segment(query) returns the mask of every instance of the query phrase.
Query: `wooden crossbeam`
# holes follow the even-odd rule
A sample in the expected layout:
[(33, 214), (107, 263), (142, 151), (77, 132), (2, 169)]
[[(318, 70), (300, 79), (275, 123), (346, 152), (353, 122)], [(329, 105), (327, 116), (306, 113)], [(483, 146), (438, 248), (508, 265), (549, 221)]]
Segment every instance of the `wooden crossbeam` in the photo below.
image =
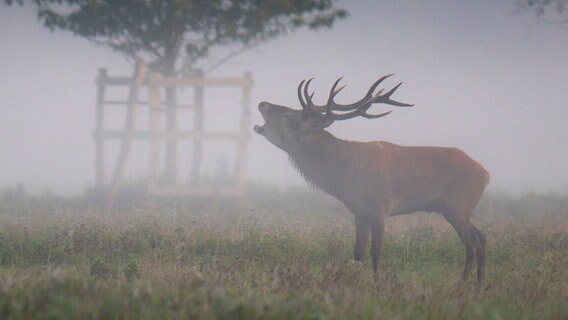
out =
[[(178, 77), (174, 78), (162, 78), (156, 79), (156, 85), (163, 86), (172, 86), (176, 87), (191, 86), (205, 86), (209, 87), (220, 86), (220, 87), (227, 86), (250, 86), (251, 84), (250, 80), (246, 78), (181, 78)], [(97, 78), (97, 84), (102, 85), (119, 85), (130, 86), (132, 79), (131, 77), (109, 76)], [(149, 81), (147, 79), (142, 82), (142, 85), (148, 85)]]
[[(132, 139), (150, 139), (154, 137), (163, 140), (175, 139), (184, 140), (206, 139), (215, 140), (235, 140), (250, 139), (250, 133), (246, 132), (205, 132), (183, 131), (172, 132), (158, 131), (154, 133), (152, 131), (142, 130), (136, 130), (129, 133)], [(102, 131), (96, 132), (92, 135), (96, 138), (109, 139), (123, 139), (125, 134), (124, 130), (104, 130)]]

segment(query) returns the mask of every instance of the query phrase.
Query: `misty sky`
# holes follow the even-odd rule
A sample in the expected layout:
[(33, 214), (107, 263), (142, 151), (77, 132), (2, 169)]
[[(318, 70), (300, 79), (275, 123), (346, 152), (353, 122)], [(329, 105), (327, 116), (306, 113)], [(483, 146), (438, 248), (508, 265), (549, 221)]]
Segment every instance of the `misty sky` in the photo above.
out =
[[(248, 70), (252, 72), (255, 83), (253, 90), (253, 124), (262, 124), (255, 105), (263, 100), (298, 108), (295, 90), (300, 80), (312, 76), (316, 102), (324, 102), (332, 82), (341, 75), (348, 85), (336, 99), (340, 102), (350, 102), (361, 97), (373, 81), (387, 73), (397, 74), (384, 85), (389, 87), (405, 81), (396, 94), (397, 100), (417, 104), (413, 109), (396, 109), (389, 117), (374, 120), (355, 120), (334, 124), (329, 130), (338, 137), (353, 140), (385, 140), (405, 145), (458, 146), (483, 164), (491, 174), (490, 189), (517, 192), (568, 191), (568, 125), (568, 31), (554, 26), (535, 23), (533, 16), (512, 14), (514, 1), (394, 1), (340, 1), (338, 5), (352, 13), (347, 20), (339, 21), (332, 30), (315, 32), (302, 31), (272, 41), (237, 58), (214, 74), (221, 76), (237, 76)], [(119, 55), (64, 32), (51, 33), (37, 22), (34, 8), (7, 8), (0, 5), (0, 171), (0, 189), (21, 183), (32, 192), (51, 191), (62, 194), (79, 193), (94, 180), (92, 131), (94, 126), (95, 78), (98, 68), (105, 67), (113, 75), (129, 75), (132, 66)], [(286, 155), (254, 133), (249, 148), (250, 179), (279, 185), (302, 184), (301, 180), (288, 163)], [(226, 102), (238, 108), (239, 100), (228, 97)], [(233, 119), (234, 115), (216, 113), (215, 117)]]

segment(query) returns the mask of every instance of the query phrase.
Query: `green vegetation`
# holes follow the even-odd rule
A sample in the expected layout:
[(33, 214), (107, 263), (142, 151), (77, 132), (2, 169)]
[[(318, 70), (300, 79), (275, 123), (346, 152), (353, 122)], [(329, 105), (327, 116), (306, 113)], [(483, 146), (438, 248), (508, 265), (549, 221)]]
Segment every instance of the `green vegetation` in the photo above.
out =
[(438, 215), (427, 214), (390, 218), (382, 258), (381, 285), (376, 287), (369, 264), (361, 265), (352, 261), (353, 232), (352, 217), (341, 205), (324, 195), (303, 189), (284, 191), (268, 187), (256, 187), (248, 203), (214, 200), (189, 201), (154, 199), (123, 207), (111, 216), (81, 199), (60, 199), (50, 196), (30, 197), (20, 190), (7, 190), (0, 198), (0, 319), (218, 319), (480, 319), (567, 319), (568, 312), (568, 197), (556, 195), (529, 195), (522, 197), (494, 195), (483, 200), (474, 218), (488, 238), (487, 282), (481, 290), (476, 290), (474, 281), (463, 284), (458, 281), (464, 262), (463, 249), (456, 234)]

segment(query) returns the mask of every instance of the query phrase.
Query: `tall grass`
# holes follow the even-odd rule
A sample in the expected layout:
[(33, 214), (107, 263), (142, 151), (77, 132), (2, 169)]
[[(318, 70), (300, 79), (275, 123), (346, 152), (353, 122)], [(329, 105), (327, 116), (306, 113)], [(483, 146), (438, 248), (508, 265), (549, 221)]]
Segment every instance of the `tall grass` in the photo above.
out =
[(5, 193), (0, 199), (0, 319), (11, 319), (277, 319), (566, 319), (568, 315), (568, 198), (558, 195), (529, 195), (522, 197), (495, 195), (484, 198), (474, 217), (488, 238), (487, 281), (481, 290), (476, 290), (473, 282), (462, 283), (458, 281), (464, 263), (463, 248), (455, 232), (438, 215), (426, 214), (393, 218), (388, 222), (381, 262), (381, 283), (377, 286), (373, 280), (370, 263), (359, 264), (352, 261), (353, 228), (351, 215), (333, 199), (313, 191), (298, 189), (284, 191), (270, 187), (254, 188), (250, 201), (153, 199), (124, 206), (109, 216), (83, 198), (61, 199), (52, 196), (30, 197), (23, 194)]

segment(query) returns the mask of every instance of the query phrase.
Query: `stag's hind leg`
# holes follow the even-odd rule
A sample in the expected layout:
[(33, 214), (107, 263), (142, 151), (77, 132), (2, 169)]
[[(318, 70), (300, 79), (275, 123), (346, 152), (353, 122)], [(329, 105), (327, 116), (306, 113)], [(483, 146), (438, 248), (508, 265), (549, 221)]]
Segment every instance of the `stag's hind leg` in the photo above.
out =
[[(465, 268), (463, 278), (465, 281), (471, 272), (472, 265), (474, 259), (477, 266), (477, 283), (480, 284), (484, 281), (485, 257), (485, 247), (486, 241), (484, 236), (473, 224), (469, 224), (465, 238), (466, 254), (467, 259), (466, 264), (466, 270)], [(468, 250), (470, 253), (468, 256)]]
[(458, 234), (460, 238), (464, 244), (465, 248), (465, 254), (466, 260), (463, 272), (462, 278), (464, 281), (467, 280), (472, 271), (473, 264), (476, 259), (477, 248), (475, 236), (475, 232), (472, 232), (472, 227), (476, 230), (469, 222), (469, 218), (464, 218), (469, 215), (462, 215), (455, 211), (448, 211), (443, 213), (445, 218), (454, 228)]
[(485, 237), (475, 226), (471, 225), (470, 230), (470, 237), (474, 239), (475, 247), (475, 255), (477, 267), (477, 283), (480, 284), (484, 281), (485, 261), (485, 253), (486, 241)]

